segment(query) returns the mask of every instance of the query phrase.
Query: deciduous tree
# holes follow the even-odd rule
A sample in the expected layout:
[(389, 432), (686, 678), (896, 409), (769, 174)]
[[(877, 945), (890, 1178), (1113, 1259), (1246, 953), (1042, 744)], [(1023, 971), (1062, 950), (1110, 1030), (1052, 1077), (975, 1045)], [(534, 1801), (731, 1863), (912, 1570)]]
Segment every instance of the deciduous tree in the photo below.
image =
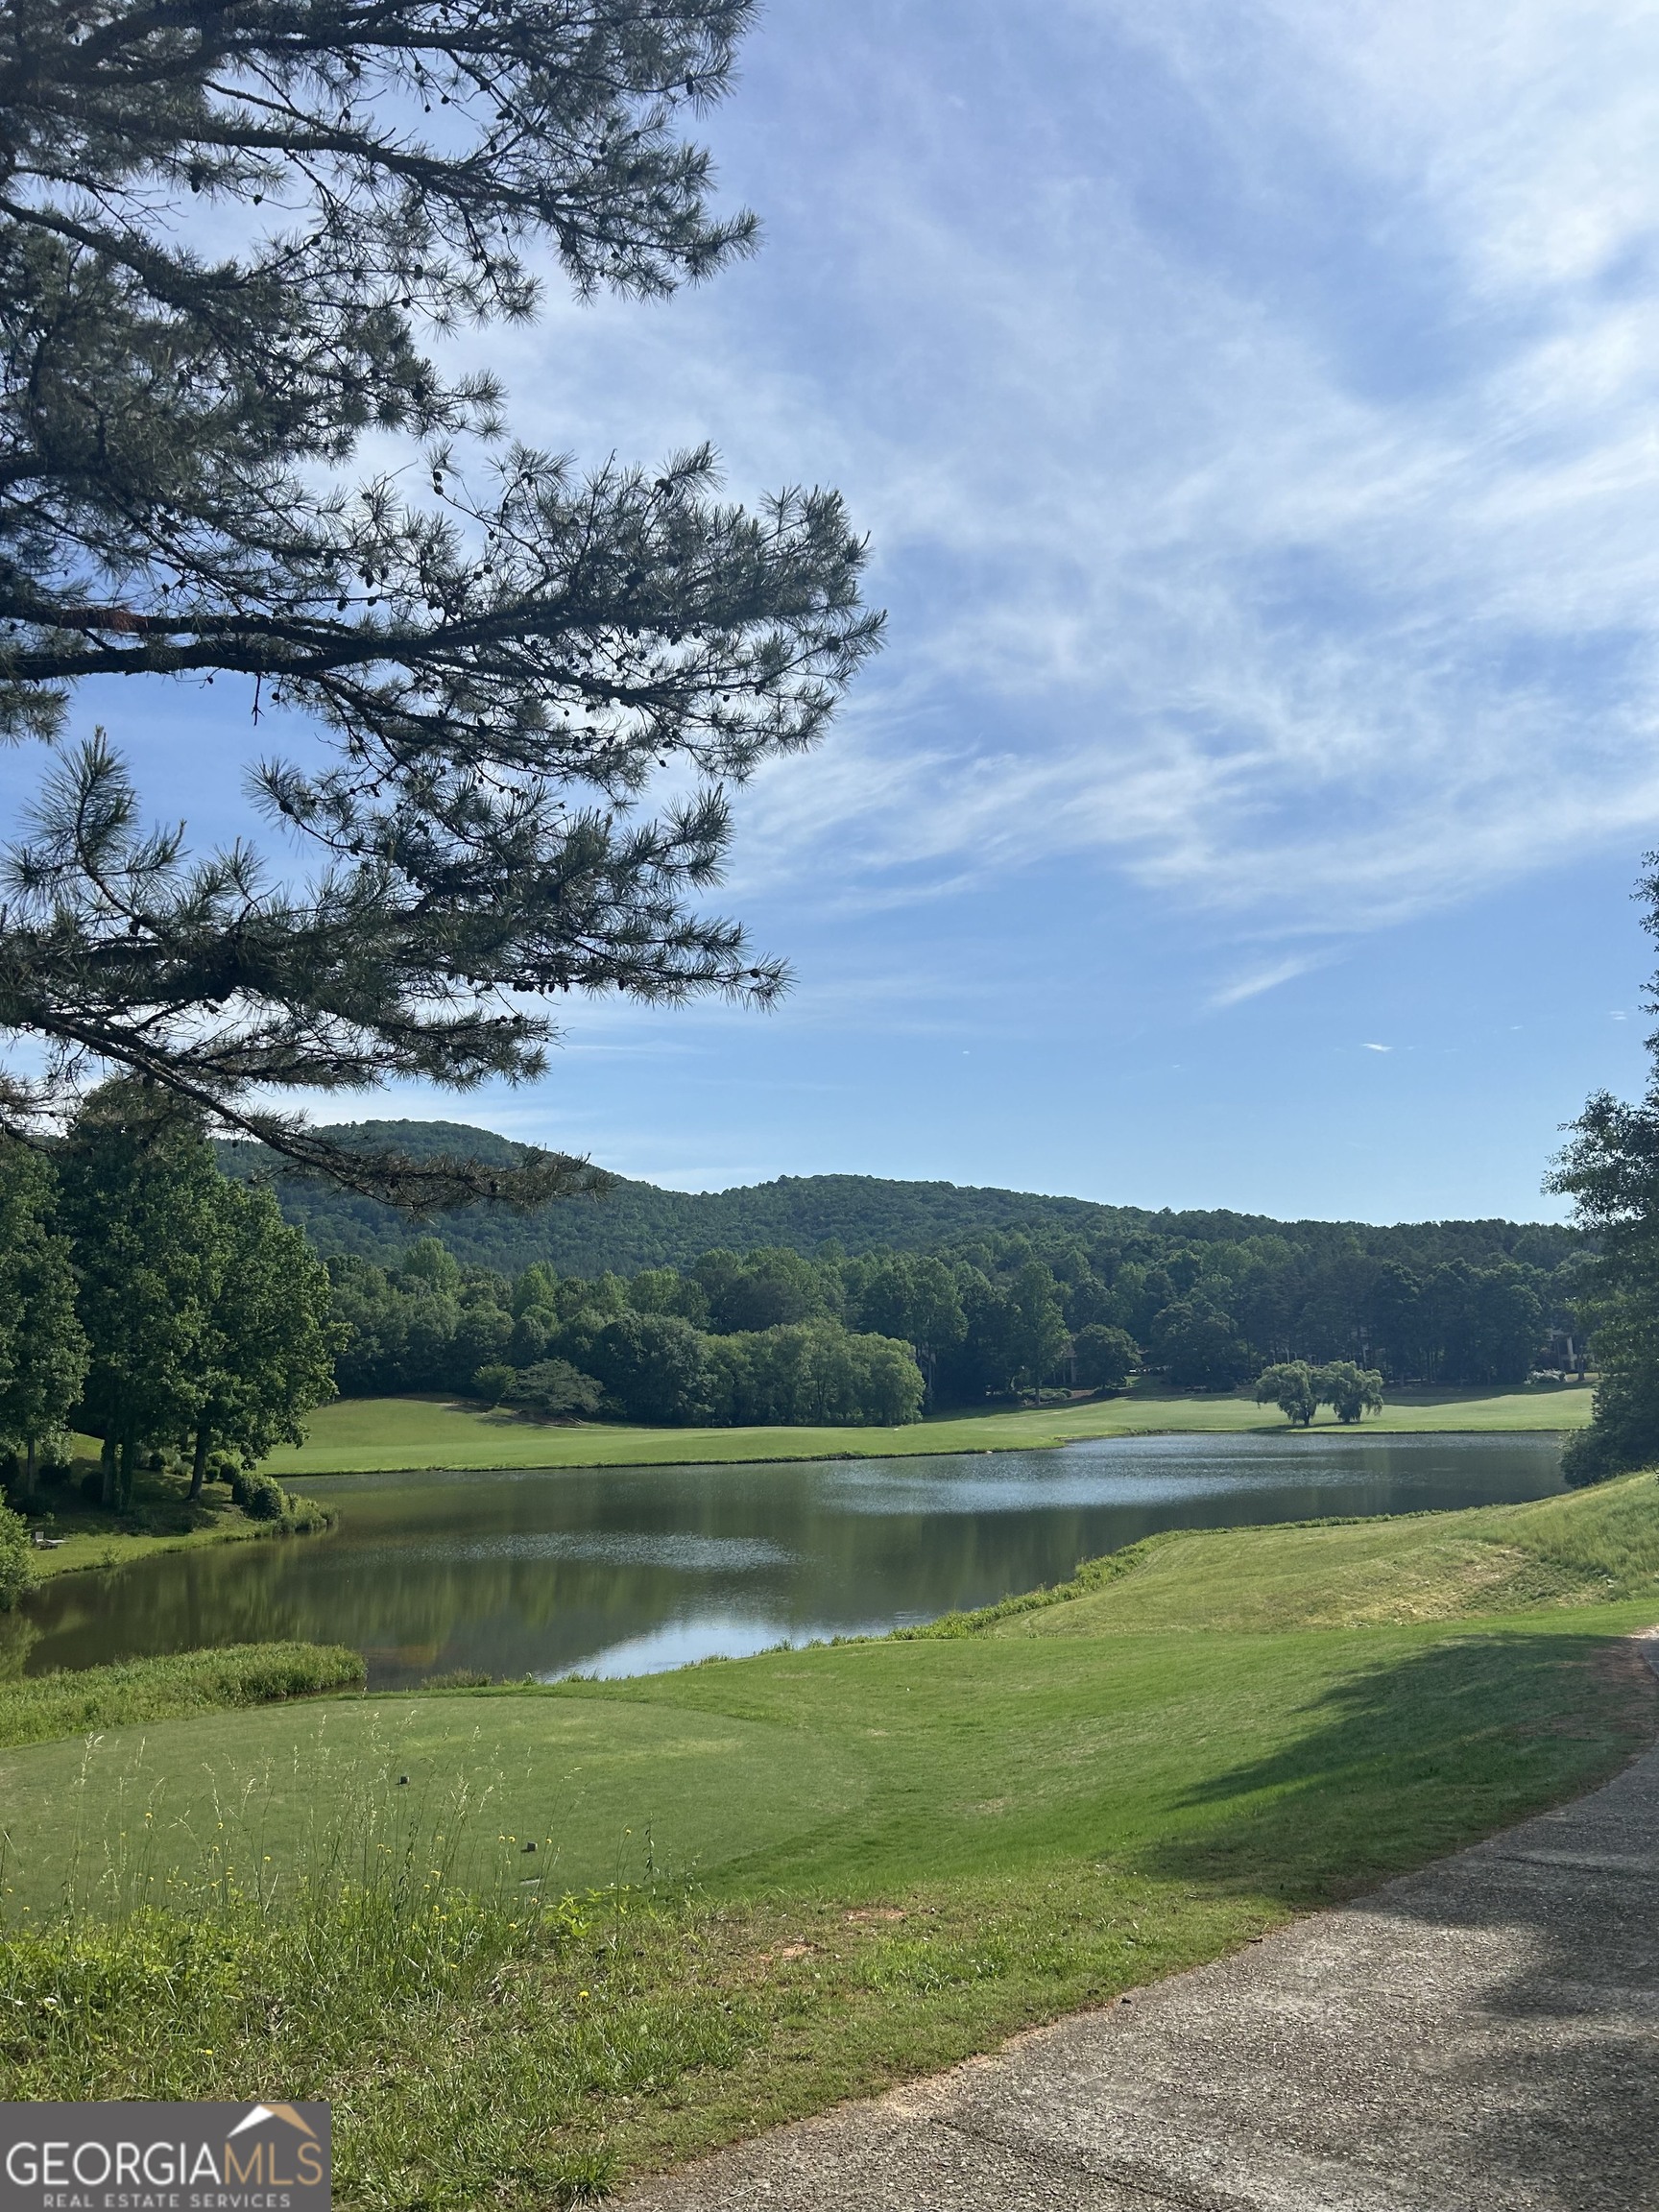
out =
[(505, 1394), (509, 1403), (539, 1419), (564, 1419), (595, 1414), (604, 1403), (604, 1387), (592, 1377), (579, 1371), (568, 1360), (554, 1358), (539, 1362), (517, 1374)]
[(1176, 1387), (1229, 1390), (1248, 1377), (1253, 1361), (1249, 1347), (1242, 1341), (1231, 1317), (1199, 1291), (1165, 1306), (1155, 1317), (1150, 1334), (1153, 1354)]
[[(1659, 1461), (1659, 1037), (1649, 1036), (1650, 1076), (1646, 1094), (1638, 1104), (1620, 1101), (1604, 1091), (1592, 1095), (1572, 1129), (1571, 1141), (1555, 1163), (1545, 1187), (1574, 1198), (1578, 1221), (1598, 1237), (1599, 1253), (1587, 1274), (1583, 1310), (1592, 1327), (1592, 1355), (1599, 1374), (1591, 1426), (1568, 1444), (1562, 1463), (1569, 1482), (1583, 1484)], [(1648, 933), (1659, 936), (1659, 859), (1649, 854), (1642, 885)], [(1658, 979), (1646, 996), (1648, 1011), (1659, 1010)]]
[(1383, 1379), (1378, 1371), (1362, 1369), (1354, 1361), (1334, 1361), (1320, 1366), (1314, 1374), (1313, 1388), (1316, 1402), (1330, 1404), (1339, 1422), (1346, 1424), (1358, 1424), (1366, 1410), (1381, 1411), (1383, 1404)]
[(1258, 1379), (1255, 1388), (1256, 1403), (1264, 1405), (1270, 1403), (1279, 1406), (1293, 1425), (1310, 1426), (1317, 1410), (1319, 1400), (1314, 1371), (1307, 1361), (1279, 1362), (1266, 1368)]
[(332, 1318), (329, 1277), (301, 1233), (286, 1224), (269, 1191), (222, 1180), (216, 1197), (207, 1309), (191, 1363), (195, 1393), (191, 1497), (200, 1496), (211, 1449), (227, 1446), (252, 1464), (280, 1443), (303, 1442), (302, 1415), (335, 1395), (333, 1357), (342, 1334)]
[(958, 1286), (949, 1267), (936, 1257), (901, 1253), (884, 1256), (864, 1271), (857, 1294), (858, 1324), (861, 1329), (911, 1344), (926, 1382), (928, 1402), (933, 1398), (939, 1358), (963, 1340), (967, 1325)]
[(1140, 1358), (1137, 1346), (1125, 1331), (1094, 1322), (1078, 1331), (1073, 1339), (1076, 1380), (1088, 1388), (1117, 1390), (1123, 1388)]
[(165, 1093), (147, 1093), (131, 1084), (109, 1084), (92, 1095), (73, 1124), (59, 1158), (62, 1220), (72, 1241), (78, 1283), (78, 1312), (90, 1348), (83, 1418), (104, 1441), (104, 1502), (120, 1510), (130, 1504), (136, 1460), (141, 1448), (175, 1444), (194, 1427), (206, 1369), (224, 1184), (197, 1121)]
[(57, 1183), (50, 1164), (37, 1150), (0, 1137), (0, 1435), (22, 1455), (22, 1496), (33, 1494), (39, 1444), (63, 1427), (82, 1391), (87, 1365), (87, 1343), (76, 1312), (76, 1287), (68, 1242), (56, 1227)]
[(1064, 1315), (1050, 1269), (1039, 1260), (1025, 1262), (1015, 1279), (1008, 1295), (1012, 1341), (1020, 1368), (1031, 1387), (1033, 1401), (1039, 1403), (1043, 1384), (1070, 1347)]

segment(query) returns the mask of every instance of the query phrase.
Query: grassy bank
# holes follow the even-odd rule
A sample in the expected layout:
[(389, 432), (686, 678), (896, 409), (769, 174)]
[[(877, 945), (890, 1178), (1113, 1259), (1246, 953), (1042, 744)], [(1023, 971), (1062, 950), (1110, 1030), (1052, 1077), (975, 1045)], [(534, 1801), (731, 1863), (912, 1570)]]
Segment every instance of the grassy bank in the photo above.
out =
[[(308, 1443), (274, 1453), (265, 1465), (279, 1479), (346, 1472), (706, 1463), (902, 1455), (1043, 1448), (1092, 1437), (1167, 1432), (1285, 1432), (1284, 1416), (1246, 1398), (1182, 1395), (1138, 1387), (1114, 1400), (940, 1417), (902, 1428), (654, 1429), (617, 1424), (547, 1425), (453, 1401), (422, 1397), (344, 1400), (310, 1415)], [(1586, 1386), (1541, 1383), (1512, 1390), (1403, 1390), (1362, 1426), (1364, 1434), (1571, 1430), (1588, 1422), (1591, 1392)], [(1328, 1413), (1313, 1425), (1319, 1432), (1340, 1426)]]
[(342, 1647), (278, 1643), (228, 1647), (0, 1682), (0, 1746), (12, 1747), (209, 1712), (226, 1712), (295, 1697), (361, 1687), (367, 1673), (361, 1654)]
[(67, 1573), (125, 1566), (149, 1554), (293, 1533), (288, 1522), (252, 1519), (239, 1508), (221, 1485), (211, 1484), (200, 1499), (190, 1500), (187, 1475), (176, 1470), (141, 1471), (135, 1479), (132, 1509), (121, 1515), (86, 1502), (79, 1492), (82, 1479), (98, 1471), (96, 1441), (79, 1436), (68, 1482), (45, 1489), (23, 1509), (26, 1519), (53, 1538), (53, 1548), (31, 1553), (36, 1575), (45, 1580)]
[[(1281, 1918), (1350, 1892), (1594, 1783), (1655, 1733), (1659, 1683), (1618, 1638), (1659, 1617), (1659, 1482), (1649, 1476), (1531, 1505), (1373, 1522), (1160, 1537), (1070, 1587), (923, 1636), (768, 1654), (631, 1682), (360, 1697), (180, 1719), (0, 1753), (0, 1793), (12, 1809), (11, 1907), (28, 1928), (0, 1967), (0, 2092), (10, 2097), (210, 2094), (268, 2083), (334, 2099), (343, 2203), (532, 2206), (982, 2049), (1014, 2029), (1223, 1951)], [(84, 1903), (66, 1920), (52, 1911), (72, 1866)]]

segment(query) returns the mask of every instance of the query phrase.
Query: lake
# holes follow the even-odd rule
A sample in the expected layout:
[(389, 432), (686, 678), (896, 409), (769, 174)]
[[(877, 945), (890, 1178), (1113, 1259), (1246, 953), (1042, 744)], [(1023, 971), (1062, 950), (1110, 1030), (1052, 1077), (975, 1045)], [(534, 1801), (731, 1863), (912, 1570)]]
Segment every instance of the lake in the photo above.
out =
[(31, 1598), (22, 1623), (31, 1673), (224, 1643), (293, 1638), (350, 1644), (366, 1652), (372, 1685), (392, 1688), (462, 1668), (513, 1678), (635, 1674), (838, 1634), (880, 1632), (1066, 1578), (1079, 1562), (1159, 1530), (1456, 1507), (1535, 1499), (1560, 1490), (1559, 1439), (1550, 1435), (1342, 1435), (1111, 1437), (1051, 1450), (849, 1462), (337, 1477), (297, 1485), (338, 1506), (340, 1525), (328, 1537), (279, 1539), (153, 1556), (111, 1574), (65, 1575)]

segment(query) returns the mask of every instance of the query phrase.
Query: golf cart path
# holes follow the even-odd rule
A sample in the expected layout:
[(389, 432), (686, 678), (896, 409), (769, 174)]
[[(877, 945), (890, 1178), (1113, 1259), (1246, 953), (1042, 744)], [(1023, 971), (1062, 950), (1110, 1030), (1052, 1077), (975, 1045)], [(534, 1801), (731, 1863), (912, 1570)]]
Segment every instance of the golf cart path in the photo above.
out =
[[(1659, 1748), (1598, 1791), (1338, 1909), (1296, 1922), (1225, 1960), (1150, 1986), (1111, 2008), (1070, 2017), (944, 2075), (749, 2142), (628, 2193), (626, 2212), (1659, 2212)], [(1659, 1672), (1659, 1640), (1642, 1646)]]

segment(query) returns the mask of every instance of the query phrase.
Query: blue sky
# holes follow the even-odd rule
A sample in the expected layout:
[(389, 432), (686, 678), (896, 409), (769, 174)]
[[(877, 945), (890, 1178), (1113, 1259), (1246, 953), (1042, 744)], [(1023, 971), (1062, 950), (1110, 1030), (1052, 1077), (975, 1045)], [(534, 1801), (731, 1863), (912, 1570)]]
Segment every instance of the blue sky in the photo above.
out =
[[(1558, 1128), (1594, 1086), (1640, 1086), (1649, 950), (1629, 894), (1659, 804), (1659, 14), (1611, 0), (774, 0), (709, 130), (727, 194), (760, 210), (759, 257), (668, 305), (550, 303), (537, 329), (488, 336), (524, 435), (595, 460), (713, 439), (736, 494), (806, 479), (839, 484), (873, 541), (872, 596), (890, 610), (891, 638), (821, 753), (768, 768), (747, 793), (727, 904), (797, 968), (796, 993), (774, 1016), (576, 1006), (547, 1081), (513, 1094), (387, 1094), (362, 1112), (449, 1112), (686, 1188), (836, 1169), (990, 1183), (1138, 1202), (1383, 1218), (1555, 1212), (1537, 1186)], [(241, 737), (225, 743), (215, 695), (178, 694), (109, 713), (156, 800), (219, 831), (234, 813)]]

